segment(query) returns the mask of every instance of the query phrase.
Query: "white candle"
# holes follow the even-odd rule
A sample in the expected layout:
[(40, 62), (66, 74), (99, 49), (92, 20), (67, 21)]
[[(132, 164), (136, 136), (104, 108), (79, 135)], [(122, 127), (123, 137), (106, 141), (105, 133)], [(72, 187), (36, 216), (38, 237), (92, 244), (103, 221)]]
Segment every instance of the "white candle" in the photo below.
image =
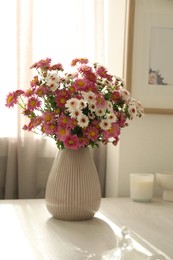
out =
[(152, 200), (153, 193), (153, 189), (154, 175), (152, 174), (137, 174), (133, 173), (135, 174), (130, 174), (130, 196), (132, 200), (137, 201), (144, 202), (148, 202)]

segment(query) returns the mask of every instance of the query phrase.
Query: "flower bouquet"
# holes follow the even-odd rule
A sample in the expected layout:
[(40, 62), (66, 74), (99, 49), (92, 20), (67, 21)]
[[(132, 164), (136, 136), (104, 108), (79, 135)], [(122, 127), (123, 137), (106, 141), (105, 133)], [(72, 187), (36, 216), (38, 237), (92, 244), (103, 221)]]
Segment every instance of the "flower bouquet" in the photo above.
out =
[(131, 97), (130, 93), (125, 88), (122, 79), (113, 75), (110, 75), (105, 67), (97, 63), (91, 63), (85, 58), (77, 58), (71, 61), (72, 72), (66, 72), (61, 63), (51, 64), (51, 58), (38, 61), (31, 66), (31, 69), (35, 69), (37, 73), (30, 82), (30, 87), (26, 90), (19, 89), (7, 95), (6, 104), (7, 107), (12, 107), (17, 103), (22, 110), (22, 114), (27, 117), (28, 121), (23, 127), (24, 130), (35, 132), (44, 136), (48, 136), (54, 139), (58, 148), (61, 149), (68, 148), (76, 150), (82, 147), (97, 146), (101, 143), (106, 144), (110, 142), (117, 145), (122, 128), (128, 125), (128, 120), (132, 120), (135, 117), (141, 117), (144, 113), (142, 105)]

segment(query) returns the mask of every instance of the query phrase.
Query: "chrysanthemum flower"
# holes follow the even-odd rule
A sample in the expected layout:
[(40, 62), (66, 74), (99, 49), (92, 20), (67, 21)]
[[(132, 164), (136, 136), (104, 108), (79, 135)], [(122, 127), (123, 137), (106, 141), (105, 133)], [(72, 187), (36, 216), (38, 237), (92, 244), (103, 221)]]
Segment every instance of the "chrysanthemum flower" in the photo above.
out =
[(95, 127), (89, 127), (87, 130), (87, 135), (89, 139), (93, 141), (97, 141), (99, 133), (98, 129)]
[(62, 114), (58, 117), (57, 121), (58, 125), (67, 125), (68, 123), (69, 118), (65, 115), (63, 114)]
[(46, 123), (50, 123), (54, 122), (55, 118), (55, 113), (50, 111), (47, 111), (42, 114), (43, 119)]
[(51, 59), (50, 58), (46, 58), (44, 61), (43, 59), (33, 64), (30, 68), (49, 68), (50, 67)]
[(126, 102), (130, 101), (130, 97), (131, 99), (129, 91), (123, 88), (120, 89), (121, 96)]
[(96, 109), (96, 104), (89, 104), (89, 109), (91, 112), (91, 113), (96, 111), (97, 107)]
[(127, 121), (125, 114), (123, 113), (119, 113), (118, 116), (118, 120), (119, 124), (121, 127), (125, 127), (126, 125), (126, 119)]
[(133, 104), (131, 104), (128, 109), (128, 111), (130, 115), (130, 119), (132, 119), (136, 116), (137, 112), (136, 106)]
[(38, 109), (40, 107), (41, 103), (39, 99), (34, 97), (32, 97), (28, 99), (27, 106), (29, 110), (33, 111), (34, 109)]
[(57, 89), (59, 88), (59, 80), (60, 80), (56, 73), (55, 72), (50, 74), (45, 78), (46, 82), (46, 85), (49, 86), (51, 91), (53, 92)]
[(106, 108), (109, 112), (113, 112), (113, 107), (112, 103), (108, 100), (106, 100)]
[(13, 104), (18, 104), (18, 100), (20, 96), (22, 96), (25, 92), (22, 90), (17, 90), (13, 92), (10, 92), (7, 96), (6, 100), (6, 104), (4, 104), (8, 107), (12, 107), (15, 105)]
[(81, 114), (83, 115), (81, 115), (77, 117), (78, 125), (83, 128), (88, 126), (89, 122), (89, 118), (85, 115)]
[(87, 103), (90, 104), (96, 104), (96, 97), (95, 93), (94, 93), (90, 91), (87, 92), (83, 91), (81, 92), (84, 99), (84, 101), (85, 99)]
[(65, 90), (59, 90), (56, 92), (56, 96), (55, 100), (57, 104), (60, 108), (64, 107), (66, 102), (70, 97), (70, 95), (69, 91)]
[(70, 149), (77, 150), (79, 148), (79, 144), (78, 139), (76, 135), (72, 135), (70, 134), (65, 138), (64, 143), (65, 147)]
[(111, 124), (112, 123), (115, 122), (117, 119), (116, 115), (113, 113), (111, 113), (107, 115), (107, 118)]
[(42, 97), (47, 94), (48, 94), (48, 91), (46, 86), (44, 85), (39, 86), (35, 91), (35, 94), (40, 97)]
[[(87, 73), (91, 73), (92, 71), (92, 67), (85, 64), (84, 64), (80, 67), (79, 67), (78, 71), (84, 73), (86, 76)], [(95, 74), (94, 73), (94, 75), (95, 75)]]
[(33, 87), (39, 85), (39, 80), (38, 76), (34, 76), (33, 80), (30, 82), (30, 86)]
[(74, 66), (78, 63), (83, 64), (87, 64), (88, 63), (88, 59), (84, 58), (75, 58), (77, 59), (73, 59), (71, 63), (71, 66)]
[(65, 107), (70, 111), (68, 112), (72, 112), (74, 110), (78, 109), (79, 105), (79, 100), (76, 98), (71, 98), (67, 100), (65, 104)]
[(109, 120), (105, 119), (102, 119), (99, 125), (100, 125), (101, 129), (105, 130), (109, 130), (111, 127), (111, 122), (110, 124)]
[(106, 112), (105, 109), (101, 108), (97, 108), (95, 112), (97, 116), (101, 117), (105, 115)]
[(107, 108), (106, 107), (106, 101), (103, 95), (99, 94), (96, 96), (96, 103), (97, 107)]
[(77, 109), (75, 110), (71, 110), (70, 114), (71, 118), (77, 118), (82, 116), (83, 114), (81, 110), (82, 109)]
[(64, 70), (62, 64), (60, 63), (56, 63), (58, 64), (55, 64), (51, 66), (50, 66), (49, 70), (51, 71), (54, 70), (58, 70), (63, 71)]
[(114, 137), (114, 138), (120, 135), (120, 126), (118, 122), (115, 122), (111, 124), (111, 128), (110, 129), (109, 128), (107, 132), (109, 136), (110, 139), (110, 137)]
[(82, 109), (86, 107), (87, 105), (87, 103), (85, 99), (80, 99), (79, 102), (79, 108)]
[(70, 85), (72, 86), (69, 86), (68, 91), (69, 89), (69, 92), (73, 95), (75, 93), (75, 89), (74, 85)]
[(83, 132), (83, 136), (82, 137), (78, 137), (78, 144), (79, 148), (82, 147), (87, 147), (90, 143), (90, 141), (88, 137), (87, 138), (87, 133), (86, 135), (84, 130)]
[(51, 135), (56, 134), (57, 130), (57, 126), (53, 123), (48, 123), (44, 125), (45, 127), (45, 133), (48, 133), (46, 134)]
[(6, 102), (6, 106), (9, 107), (13, 107), (15, 103), (16, 105), (18, 99), (18, 96), (15, 95), (15, 92), (11, 92), (7, 95)]
[(42, 117), (37, 117), (35, 118), (31, 118), (29, 124), (24, 126), (23, 130), (24, 129), (25, 130), (32, 131), (34, 129), (42, 123)]
[(121, 97), (120, 91), (116, 90), (112, 92), (111, 95), (111, 100), (115, 102), (119, 101), (119, 100)]
[(26, 97), (32, 97), (35, 91), (33, 88), (30, 88), (26, 90), (24, 94)]
[(96, 70), (96, 72), (101, 78), (105, 78), (109, 80), (110, 82), (112, 80), (112, 76), (108, 74), (106, 68), (102, 66), (99, 66)]
[(59, 140), (64, 141), (66, 137), (70, 134), (70, 132), (69, 128), (64, 127), (60, 126), (58, 126), (56, 131), (56, 135)]
[(87, 86), (85, 79), (81, 78), (75, 80), (73, 85), (74, 85), (76, 91), (85, 91), (85, 90)]
[(69, 118), (68, 121), (68, 127), (71, 129), (73, 129), (78, 126), (77, 120), (74, 118)]

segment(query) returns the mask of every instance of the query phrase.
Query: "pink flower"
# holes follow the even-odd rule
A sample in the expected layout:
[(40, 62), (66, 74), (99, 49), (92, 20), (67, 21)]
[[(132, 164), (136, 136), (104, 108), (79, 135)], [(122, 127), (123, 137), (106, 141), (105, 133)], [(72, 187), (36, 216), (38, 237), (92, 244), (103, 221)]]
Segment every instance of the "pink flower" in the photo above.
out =
[(7, 96), (6, 100), (6, 104), (4, 104), (8, 107), (13, 107), (15, 103), (16, 105), (18, 102), (18, 97), (23, 94), (24, 94), (24, 91), (22, 90), (17, 90), (13, 92), (10, 92)]
[(40, 107), (41, 103), (38, 99), (39, 98), (32, 97), (28, 99), (27, 106), (29, 110), (33, 111), (34, 109), (38, 109)]
[(84, 58), (77, 58), (73, 60), (72, 59), (71, 66), (74, 66), (78, 63), (83, 64), (87, 64), (88, 63), (88, 59)]
[(67, 138), (70, 133), (70, 132), (69, 128), (64, 127), (62, 126), (58, 126), (57, 128), (56, 135), (59, 140), (63, 141)]
[(38, 117), (34, 118), (31, 118), (29, 124), (28, 125), (24, 125), (23, 128), (25, 130), (31, 131), (42, 123), (42, 117)]
[(77, 125), (77, 120), (74, 118), (69, 118), (68, 120), (68, 124), (69, 128), (74, 129), (76, 126), (77, 128), (78, 123)]
[(47, 111), (42, 114), (43, 120), (47, 123), (53, 123), (55, 120), (55, 113), (50, 111)]
[(118, 115), (117, 113), (117, 117), (119, 122), (120, 127), (125, 127), (126, 125), (126, 115), (123, 113), (119, 113)]
[(89, 139), (93, 141), (97, 141), (99, 133), (98, 129), (95, 127), (88, 127), (87, 132), (87, 136)]
[(86, 135), (85, 137), (85, 132), (83, 132), (83, 136), (78, 138), (78, 144), (79, 148), (82, 147), (87, 147), (90, 143), (90, 141), (88, 137)]
[(38, 76), (34, 76), (33, 80), (30, 82), (30, 86), (33, 87), (34, 87), (39, 85), (39, 81)]
[(96, 72), (101, 78), (105, 78), (109, 80), (110, 82), (112, 80), (112, 76), (108, 74), (106, 68), (102, 66), (99, 66), (96, 71)]
[(34, 68), (49, 68), (50, 67), (51, 59), (49, 58), (44, 59), (46, 60), (41, 60), (35, 63), (30, 67), (31, 69)]
[(51, 71), (52, 70), (58, 70), (63, 71), (64, 70), (63, 67), (61, 63), (56, 63), (58, 64), (55, 64), (51, 66), (50, 66), (49, 70)]
[(111, 100), (115, 102), (119, 101), (121, 97), (121, 95), (119, 91), (117, 90), (113, 92), (112, 92), (111, 96)]
[(64, 139), (64, 143), (65, 147), (70, 149), (77, 150), (79, 147), (79, 143), (78, 139), (76, 135), (72, 135), (70, 134)]
[(96, 96), (96, 103), (97, 107), (107, 108), (106, 107), (106, 101), (103, 95), (99, 94)]
[(40, 97), (42, 97), (47, 94), (48, 94), (48, 90), (46, 86), (45, 85), (41, 85), (43, 86), (39, 86), (35, 91), (35, 94)]
[(70, 95), (69, 91), (65, 90), (57, 90), (56, 95), (56, 96), (55, 100), (57, 104), (60, 108), (64, 107), (66, 102), (70, 97)]
[(66, 126), (68, 123), (69, 118), (65, 115), (63, 114), (61, 114), (58, 119), (57, 121), (58, 125)]
[(74, 86), (77, 92), (78, 91), (85, 91), (87, 86), (86, 81), (84, 79), (80, 78), (81, 79), (76, 79), (73, 85), (74, 85)]
[(51, 135), (56, 134), (57, 130), (57, 126), (53, 123), (46, 123), (48, 124), (44, 124), (44, 129), (46, 134)]
[(6, 106), (9, 107), (13, 107), (15, 103), (16, 104), (17, 104), (18, 98), (19, 97), (15, 95), (15, 92), (11, 92), (7, 95), (6, 102)]

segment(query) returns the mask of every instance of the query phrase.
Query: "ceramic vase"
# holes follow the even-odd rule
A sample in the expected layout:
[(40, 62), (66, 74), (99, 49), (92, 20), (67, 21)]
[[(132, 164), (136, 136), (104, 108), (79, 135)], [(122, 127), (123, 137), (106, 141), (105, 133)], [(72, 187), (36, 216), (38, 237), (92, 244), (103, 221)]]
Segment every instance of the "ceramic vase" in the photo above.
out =
[(55, 158), (48, 178), (45, 197), (46, 207), (53, 217), (63, 220), (85, 220), (93, 218), (93, 217), (100, 207), (101, 197), (100, 181), (99, 180), (97, 170), (92, 156), (89, 148), (81, 148), (77, 150), (66, 149), (58, 151), (58, 152)]

